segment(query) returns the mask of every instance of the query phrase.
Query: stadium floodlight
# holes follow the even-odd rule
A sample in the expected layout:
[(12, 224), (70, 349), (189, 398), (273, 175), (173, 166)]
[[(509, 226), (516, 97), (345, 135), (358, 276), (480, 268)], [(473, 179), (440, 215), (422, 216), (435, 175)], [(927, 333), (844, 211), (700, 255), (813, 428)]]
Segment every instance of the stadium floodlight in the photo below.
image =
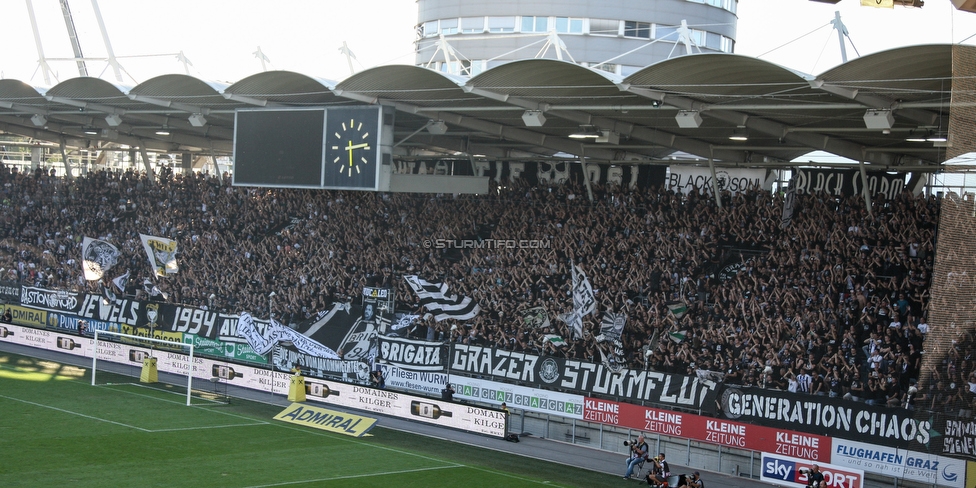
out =
[(894, 123), (894, 119), (891, 110), (867, 110), (864, 115), (863, 118), (866, 128), (871, 129), (891, 129)]
[(188, 120), (192, 127), (202, 127), (207, 124), (207, 120), (202, 114), (196, 113), (189, 116)]
[(427, 129), (430, 134), (437, 135), (441, 135), (446, 134), (448, 128), (445, 122), (440, 120), (430, 122), (427, 126)]
[(544, 125), (546, 121), (546, 118), (542, 112), (538, 110), (528, 110), (523, 113), (522, 117), (524, 124), (528, 127), (540, 127)]
[(678, 112), (675, 118), (677, 123), (680, 128), (698, 128), (701, 126), (703, 119), (698, 111), (683, 110)]

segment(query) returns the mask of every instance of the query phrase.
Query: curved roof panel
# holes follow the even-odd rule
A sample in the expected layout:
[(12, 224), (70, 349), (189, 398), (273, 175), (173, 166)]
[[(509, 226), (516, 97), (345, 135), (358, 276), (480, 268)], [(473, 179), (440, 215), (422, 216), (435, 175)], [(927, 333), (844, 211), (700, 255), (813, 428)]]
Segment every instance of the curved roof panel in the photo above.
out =
[(739, 55), (710, 53), (683, 56), (663, 61), (647, 67), (630, 75), (624, 80), (624, 84), (652, 88), (672, 93), (703, 97), (722, 96), (738, 98), (770, 95), (774, 93), (801, 91), (809, 89), (808, 81), (795, 72), (775, 64), (758, 59)]
[(331, 89), (334, 85), (328, 81), (289, 71), (268, 71), (249, 76), (225, 88), (224, 93), (282, 104), (309, 105), (321, 104), (326, 105), (336, 103), (336, 97)]
[[(903, 135), (919, 127), (945, 127), (949, 118), (954, 49), (975, 50), (972, 46), (937, 45), (908, 47), (865, 56), (812, 77), (762, 60), (733, 54), (705, 54), (681, 56), (651, 65), (621, 80), (616, 75), (558, 60), (532, 59), (500, 65), (471, 78), (451, 76), (422, 67), (399, 65), (377, 67), (356, 74), (339, 83), (289, 71), (260, 72), (227, 86), (179, 74), (159, 76), (130, 89), (95, 78), (73, 78), (45, 91), (16, 80), (0, 80), (0, 127), (2, 131), (55, 140), (73, 135), (87, 141), (95, 128), (109, 142), (152, 146), (190, 151), (211, 147), (227, 155), (233, 140), (233, 110), (244, 107), (323, 107), (374, 102), (398, 108), (394, 129), (407, 150), (425, 154), (455, 154), (475, 146), (491, 154), (527, 156), (579, 152), (581, 145), (568, 138), (583, 128), (600, 130), (607, 140), (587, 145), (586, 156), (616, 160), (652, 158), (677, 152), (741, 163), (773, 160), (773, 164), (816, 149), (886, 167), (916, 163), (933, 164), (945, 159), (945, 147), (908, 143)], [(865, 125), (866, 111), (890, 109), (894, 121), (888, 133)], [(432, 118), (446, 122), (446, 132), (421, 132)], [(731, 143), (728, 136), (744, 128), (749, 132), (749, 143)], [(524, 110), (540, 110), (542, 114), (525, 114)]]

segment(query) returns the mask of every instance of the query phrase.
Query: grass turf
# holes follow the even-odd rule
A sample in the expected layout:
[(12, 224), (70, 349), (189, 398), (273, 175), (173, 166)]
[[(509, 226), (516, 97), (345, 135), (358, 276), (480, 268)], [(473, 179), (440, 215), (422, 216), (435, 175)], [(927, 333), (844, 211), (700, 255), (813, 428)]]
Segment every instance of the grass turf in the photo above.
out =
[[(92, 387), (87, 369), (0, 352), (0, 487), (72, 486), (77, 487), (217, 487), (318, 486), (341, 487), (536, 487), (541, 485), (573, 487), (621, 486), (618, 477), (383, 428), (374, 428), (370, 436), (358, 439), (271, 420), (283, 407), (235, 399), (229, 404), (207, 404), (206, 398), (197, 399), (192, 407), (185, 406), (185, 391), (128, 384)], [(118, 382), (133, 382), (133, 378), (117, 377)]]

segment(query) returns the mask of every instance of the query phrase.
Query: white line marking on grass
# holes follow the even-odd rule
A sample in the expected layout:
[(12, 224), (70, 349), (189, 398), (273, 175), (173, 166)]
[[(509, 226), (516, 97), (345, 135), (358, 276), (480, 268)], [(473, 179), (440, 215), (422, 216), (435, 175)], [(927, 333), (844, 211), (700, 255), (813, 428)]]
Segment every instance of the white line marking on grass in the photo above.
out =
[(192, 427), (178, 428), (156, 429), (149, 431), (155, 433), (164, 432), (185, 431), (198, 430), (211, 429), (235, 427), (256, 426), (263, 425), (267, 425), (267, 422), (258, 422), (260, 423), (238, 424), (218, 425), (212, 426)]
[(134, 429), (145, 432), (152, 432), (150, 430), (114, 421), (87, 415), (51, 406), (29, 401), (2, 395), (0, 395), (0, 398), (3, 398), (28, 404), (39, 407), (51, 409), (57, 411), (74, 415), (90, 419), (113, 424)]
[(426, 456), (409, 451), (366, 442), (358, 438), (354, 438), (336, 433), (319, 431), (308, 427), (300, 427), (294, 426), (280, 422), (270, 424), (273, 426), (305, 433), (308, 434), (329, 437), (339, 441), (348, 442), (372, 449), (378, 449), (385, 450), (404, 455), (407, 455), (430, 461), (444, 463), (448, 463), (448, 467), (463, 467), (464, 464), (452, 463), (440, 458), (435, 458)]
[(254, 485), (246, 488), (264, 488), (289, 485), (309, 483), (347, 479), (352, 479), (410, 473), (426, 471), (446, 469), (452, 469), (458, 467), (463, 467), (463, 465), (457, 465), (453, 466), (449, 466), (422, 468), (415, 469), (362, 474), (312, 479), (300, 480), (261, 485)]
[[(105, 388), (109, 388), (119, 392), (151, 399), (168, 403), (176, 404), (181, 406), (185, 405), (185, 401), (178, 401), (168, 400), (164, 398), (152, 396), (134, 392), (119, 388), (114, 388), (104, 385), (96, 385)], [(228, 416), (257, 422), (258, 423), (246, 425), (268, 425), (270, 422), (261, 421), (253, 418), (222, 411), (209, 409), (199, 405), (191, 405), (191, 407), (203, 410), (209, 412)], [(131, 386), (149, 389), (155, 391), (159, 391), (165, 393), (175, 393), (163, 390), (159, 390), (143, 385), (132, 383), (115, 384), (111, 386)]]

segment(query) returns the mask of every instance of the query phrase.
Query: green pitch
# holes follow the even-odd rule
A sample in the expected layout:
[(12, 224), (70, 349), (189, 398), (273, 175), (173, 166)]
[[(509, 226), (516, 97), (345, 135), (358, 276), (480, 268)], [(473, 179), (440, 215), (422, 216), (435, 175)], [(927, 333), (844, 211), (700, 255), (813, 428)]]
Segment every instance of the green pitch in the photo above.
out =
[[(185, 389), (125, 384), (90, 386), (90, 370), (6, 353), (0, 353), (0, 487), (312, 487), (423, 487), (462, 486), (466, 488), (563, 486), (568, 487), (621, 486), (617, 477), (382, 428), (374, 428), (370, 436), (359, 439), (271, 420), (283, 407), (234, 399), (227, 405), (201, 391), (191, 407), (185, 406)], [(119, 376), (117, 383), (131, 382), (135, 379)]]

